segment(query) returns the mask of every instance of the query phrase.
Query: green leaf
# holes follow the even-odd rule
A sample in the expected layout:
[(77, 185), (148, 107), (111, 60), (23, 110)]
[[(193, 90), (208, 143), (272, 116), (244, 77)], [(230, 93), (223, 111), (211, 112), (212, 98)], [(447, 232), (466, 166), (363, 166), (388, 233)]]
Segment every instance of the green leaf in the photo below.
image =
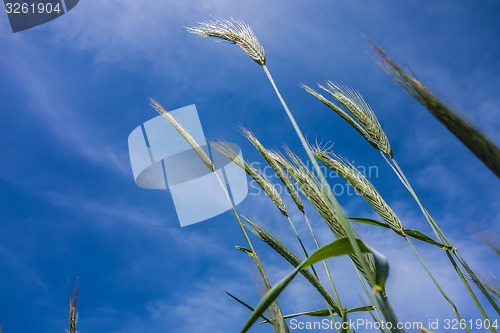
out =
[(235, 248), (249, 255), (249, 256), (253, 256), (253, 252), (250, 249), (238, 246), (235, 246)]
[(438, 242), (434, 241), (433, 239), (419, 231), (416, 230), (404, 229), (405, 234), (409, 236), (420, 240), (436, 246), (449, 251), (453, 250), (454, 248)]
[[(298, 313), (294, 314), (286, 315), (283, 317), (286, 319), (292, 318), (300, 316), (304, 316), (323, 317), (329, 317), (330, 315), (330, 313), (328, 309), (321, 309), (323, 310), (319, 310), (307, 312)], [(334, 314), (336, 314), (335, 311)]]
[[(321, 309), (323, 310), (319, 310), (307, 312), (297, 313), (295, 314), (285, 315), (284, 318), (287, 319), (300, 316), (304, 316), (323, 317), (329, 317), (330, 313), (328, 309)], [(359, 312), (370, 311), (374, 309), (374, 307), (372, 306), (366, 306), (362, 307), (356, 308), (349, 310), (347, 310), (346, 313)]]
[[(449, 251), (453, 250), (453, 247), (434, 241), (432, 238), (426, 235), (419, 231), (415, 230), (408, 229), (404, 229), (405, 234), (411, 237), (428, 243), (441, 248)], [(390, 228), (386, 223), (379, 221), (371, 219), (363, 218), (349, 218), (351, 221), (363, 223), (367, 224), (386, 228)]]
[[(287, 319), (302, 316), (324, 317), (329, 317), (330, 315), (330, 310), (326, 309), (321, 309), (323, 310), (318, 310), (314, 311), (297, 313), (295, 314), (285, 315), (284, 318)], [(364, 312), (373, 310), (376, 307), (372, 306), (366, 306), (362, 307), (356, 308), (349, 310), (347, 310), (346, 313), (360, 312)], [(260, 322), (259, 324), (266, 323), (264, 322)], [(338, 314), (334, 312), (334, 314), (338, 315)]]
[[(242, 329), (241, 333), (247, 332), (248, 330), (262, 314), (281, 293), (299, 272), (299, 271), (308, 267), (318, 262), (334, 257), (346, 255), (355, 253), (348, 238), (344, 237), (322, 247), (313, 253), (308, 259), (304, 261), (285, 277), (274, 286), (263, 296), (250, 317)], [(357, 239), (358, 245), (363, 253), (373, 252), (375, 261), (381, 261), (376, 267), (381, 270), (380, 274), (376, 274), (376, 282), (379, 288), (383, 290), (384, 285), (379, 285), (379, 283), (384, 283), (388, 273), (388, 267), (387, 260), (382, 255), (365, 245), (361, 240)]]
[(379, 221), (371, 219), (363, 218), (353, 218), (349, 217), (348, 219), (355, 222), (359, 222), (371, 225), (387, 228), (390, 228), (386, 223)]
[[(252, 311), (254, 311), (254, 307), (253, 309), (252, 307), (241, 300), (239, 299), (235, 296), (226, 291), (225, 293), (232, 298), (245, 307)], [(266, 321), (264, 322), (272, 323), (270, 319), (263, 315), (259, 316), (261, 317)]]
[(363, 312), (367, 312), (371, 311), (375, 309), (375, 306), (369, 305), (371, 306), (365, 306), (356, 308), (349, 310), (346, 311), (346, 313)]
[(387, 258), (383, 255), (374, 249), (370, 247), (368, 247), (374, 258), (375, 266), (375, 286), (373, 286), (374, 292), (380, 291), (385, 292), (385, 283), (387, 279), (389, 272), (389, 264)]

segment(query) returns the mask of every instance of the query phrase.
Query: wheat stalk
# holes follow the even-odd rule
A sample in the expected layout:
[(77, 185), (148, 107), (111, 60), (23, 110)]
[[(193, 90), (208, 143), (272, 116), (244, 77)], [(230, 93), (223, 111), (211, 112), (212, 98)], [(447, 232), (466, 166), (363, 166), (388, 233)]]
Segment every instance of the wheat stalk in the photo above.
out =
[[(280, 154), (275, 152), (271, 155), (287, 172), (297, 183), (306, 197), (312, 204), (326, 223), (335, 236), (338, 238), (346, 237), (347, 232), (339, 221), (338, 217), (332, 207), (328, 203), (323, 187), (317, 178), (311, 173), (300, 159), (287, 148), (287, 154), (293, 162), (293, 164)], [(349, 255), (357, 268), (365, 275), (374, 274), (374, 263), (372, 257), (366, 254), (362, 254), (364, 258), (360, 259), (358, 254)], [(363, 259), (367, 261), (370, 272), (366, 272), (360, 262)], [(356, 231), (352, 230), (350, 231), (357, 237)]]
[[(342, 226), (351, 245), (354, 251), (355, 255), (368, 283), (374, 288), (374, 292), (376, 297), (384, 311), (383, 312), (386, 319), (395, 325), (398, 320), (386, 296), (377, 283), (377, 277), (374, 273), (373, 267), (371, 267), (359, 245), (351, 223), (347, 218), (330, 188), (326, 179), (322, 172), (320, 167), (308, 145), (307, 141), (281, 94), (270, 72), (266, 66), (266, 61), (262, 46), (251, 29), (244, 22), (231, 20), (218, 20), (201, 23), (198, 27), (192, 28), (188, 28), (188, 31), (206, 37), (214, 37), (222, 39), (238, 45), (258, 64), (262, 67), (272, 86), (307, 154), (317, 174), (322, 185), (326, 202), (335, 213), (341, 226)], [(394, 329), (398, 332), (402, 330)]]
[[(287, 105), (278, 89), (270, 72), (266, 66), (266, 60), (262, 46), (250, 27), (241, 21), (237, 21), (231, 18), (230, 20), (218, 20), (201, 23), (198, 27), (188, 28), (188, 31), (206, 37), (214, 37), (222, 39), (238, 45), (257, 63), (261, 65), (283, 107), (299, 138), (310, 160), (314, 167), (323, 186), (327, 186), (328, 183), (308, 146), (307, 142), (294, 117)], [(362, 256), (362, 252), (351, 229), (352, 225), (347, 219), (341, 207), (328, 186), (326, 194), (329, 203), (335, 211), (339, 218), (340, 223), (345, 227), (348, 238), (354, 250), (358, 255)], [(365, 276), (371, 285), (375, 285), (375, 276), (370, 275)], [(365, 268), (364, 271), (369, 272), (368, 263), (361, 259), (360, 264)], [(391, 313), (390, 321), (394, 321), (395, 314)]]
[[(442, 123), (479, 158), (487, 166), (500, 178), (500, 149), (475, 126), (462, 118), (445, 105), (442, 101), (425, 87), (409, 70), (405, 70), (398, 66), (393, 60), (389, 58), (385, 52), (369, 40), (371, 46), (374, 51), (379, 57), (382, 63), (382, 67), (397, 81), (415, 98), (423, 105), (427, 108), (430, 113)], [(383, 157), (390, 166), (419, 206), (423, 214), (439, 240), (452, 247), (453, 245), (423, 205), (396, 160), (392, 156), (390, 161), (382, 154)], [(467, 262), (462, 257), (457, 248), (454, 248), (453, 253), (470, 277), (490, 303), (498, 315), (500, 315), (500, 308), (493, 298), (487, 288), (476, 275)], [(490, 320), (474, 293), (468, 284), (460, 269), (456, 265), (454, 258), (447, 253), (449, 260), (456, 269), (456, 271), (475, 303), (485, 320)], [(491, 327), (492, 332), (495, 332), (495, 328)]]
[[(214, 173), (222, 188), (230, 204), (234, 214), (243, 233), (252, 253), (252, 256), (265, 284), (267, 290), (271, 290), (271, 286), (260, 260), (255, 251), (236, 210), (226, 188), (215, 169), (214, 165), (206, 153), (184, 127), (171, 115), (154, 99), (150, 99), (151, 103), (155, 110), (165, 117), (169, 122), (186, 141), (195, 151), (208, 168)], [(288, 333), (289, 331), (280, 309), (276, 301), (274, 301), (271, 310), (275, 315), (276, 320), (273, 323), (273, 327), (277, 333)]]

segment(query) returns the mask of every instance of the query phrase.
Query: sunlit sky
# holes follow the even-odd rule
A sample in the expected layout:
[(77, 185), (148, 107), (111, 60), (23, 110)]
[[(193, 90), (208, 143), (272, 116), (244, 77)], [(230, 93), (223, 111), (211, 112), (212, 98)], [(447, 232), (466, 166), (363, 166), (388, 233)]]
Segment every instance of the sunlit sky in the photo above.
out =
[[(264, 145), (280, 150), (285, 143), (305, 159), (299, 142), (261, 68), (237, 47), (192, 35), (183, 28), (209, 18), (239, 17), (251, 25), (266, 50), (269, 68), (308, 140), (333, 141), (333, 150), (360, 166), (377, 168), (370, 178), (407, 227), (433, 234), (416, 205), (378, 153), (344, 121), (299, 87), (300, 82), (311, 85), (328, 79), (357, 89), (373, 108), (389, 138), (399, 162), (430, 212), (463, 254), (482, 275), (500, 274), (497, 256), (478, 240), (477, 233), (500, 234), (499, 179), (378, 67), (363, 33), (399, 62), (406, 65), (448, 103), (477, 123), (496, 143), (500, 145), (500, 93), (500, 2), (491, 0), (399, 1), (229, 1), (213, 0), (189, 1), (81, 1), (71, 12), (37, 28), (12, 34), (5, 14), (0, 14), (0, 282), (0, 324), (5, 332), (63, 332), (67, 327), (69, 293), (76, 278), (80, 281), (78, 332), (238, 332), (251, 313), (224, 294), (226, 290), (255, 306), (259, 299), (257, 273), (251, 260), (233, 247), (247, 245), (231, 212), (181, 229), (169, 191), (143, 190), (134, 183), (126, 140), (133, 129), (157, 115), (147, 99), (154, 96), (169, 111), (195, 103), (207, 140), (222, 139), (239, 144), (248, 161), (265, 162), (239, 132), (239, 124), (251, 129)], [(454, 317), (451, 308), (439, 294), (404, 241), (389, 230), (358, 225), (361, 238), (387, 256), (392, 267), (386, 290), (401, 321), (424, 321)], [(417, 241), (413, 242), (467, 320), (481, 317), (442, 251)], [(300, 250), (286, 220), (265, 195), (250, 195), (237, 208), (240, 213), (262, 222), (299, 254)], [(320, 309), (326, 305), (301, 276), (278, 298), (285, 314)], [(364, 305), (363, 291), (345, 257), (329, 262), (342, 301), (349, 309)], [(252, 239), (274, 284), (292, 268), (256, 238)], [(338, 197), (348, 216), (377, 217), (361, 198), (343, 194)], [(311, 253), (315, 246), (305, 223), (289, 196), (284, 197), (291, 216)], [(334, 238), (310, 206), (305, 207), (323, 245)], [(260, 325), (252, 332), (268, 332), (273, 329)], [(345, 182), (331, 177), (332, 184)], [(486, 301), (485, 309), (494, 316)]]

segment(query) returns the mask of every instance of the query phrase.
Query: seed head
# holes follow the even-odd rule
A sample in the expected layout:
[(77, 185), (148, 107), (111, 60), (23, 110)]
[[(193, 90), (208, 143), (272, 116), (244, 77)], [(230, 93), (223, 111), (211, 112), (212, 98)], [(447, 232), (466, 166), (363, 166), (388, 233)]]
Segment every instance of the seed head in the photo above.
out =
[(254, 33), (251, 27), (242, 21), (231, 18), (227, 19), (218, 19), (210, 21), (200, 22), (197, 27), (186, 28), (191, 33), (205, 37), (215, 37), (237, 45), (241, 47), (255, 62), (262, 66), (264, 66), (266, 62), (265, 52), (263, 47)]

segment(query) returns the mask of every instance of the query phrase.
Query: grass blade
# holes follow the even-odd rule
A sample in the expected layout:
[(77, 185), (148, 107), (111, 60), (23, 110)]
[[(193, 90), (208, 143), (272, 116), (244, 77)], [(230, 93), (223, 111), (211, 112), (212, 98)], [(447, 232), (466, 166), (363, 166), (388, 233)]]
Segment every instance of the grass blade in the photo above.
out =
[(415, 230), (408, 229), (404, 229), (406, 235), (407, 235), (416, 239), (423, 241), (441, 248), (448, 251), (452, 251), (456, 248), (434, 241), (433, 239), (419, 231)]
[[(452, 251), (455, 249), (451, 246), (449, 246), (439, 242), (435, 241), (430, 237), (419, 231), (410, 229), (403, 229), (404, 233), (408, 236), (428, 243), (448, 251)], [(358, 222), (385, 228), (390, 228), (386, 223), (379, 221), (371, 219), (363, 218), (348, 218), (352, 221)]]
[(348, 219), (355, 222), (358, 222), (371, 225), (377, 226), (390, 229), (390, 228), (386, 223), (372, 219), (364, 218), (355, 218), (349, 217)]
[[(225, 292), (226, 294), (242, 305), (248, 309), (252, 311), (254, 311), (254, 308), (249, 305), (241, 300), (239, 299), (235, 296), (226, 291)], [(266, 317), (262, 314), (261, 317), (266, 321), (264, 322), (272, 323), (272, 320)]]
[[(287, 319), (302, 316), (323, 317), (329, 317), (330, 314), (328, 309), (321, 309), (323, 310), (318, 310), (314, 311), (297, 313), (295, 314), (285, 315), (284, 318)], [(371, 311), (375, 308), (372, 306), (364, 306), (362, 307), (356, 308), (349, 310), (346, 311), (346, 313), (363, 312)]]
[[(257, 319), (274, 301), (288, 285), (299, 272), (299, 271), (308, 267), (316, 263), (329, 258), (346, 255), (355, 253), (348, 238), (344, 237), (322, 247), (311, 255), (308, 259), (304, 261), (291, 272), (268, 291), (262, 298), (252, 314), (242, 329), (241, 333), (247, 332), (250, 327), (254, 324)], [(364, 253), (373, 253), (375, 258), (375, 266), (381, 271), (377, 275), (375, 289), (383, 290), (388, 273), (388, 269), (387, 260), (383, 256), (372, 249), (368, 248), (361, 240), (357, 239), (358, 247)]]

